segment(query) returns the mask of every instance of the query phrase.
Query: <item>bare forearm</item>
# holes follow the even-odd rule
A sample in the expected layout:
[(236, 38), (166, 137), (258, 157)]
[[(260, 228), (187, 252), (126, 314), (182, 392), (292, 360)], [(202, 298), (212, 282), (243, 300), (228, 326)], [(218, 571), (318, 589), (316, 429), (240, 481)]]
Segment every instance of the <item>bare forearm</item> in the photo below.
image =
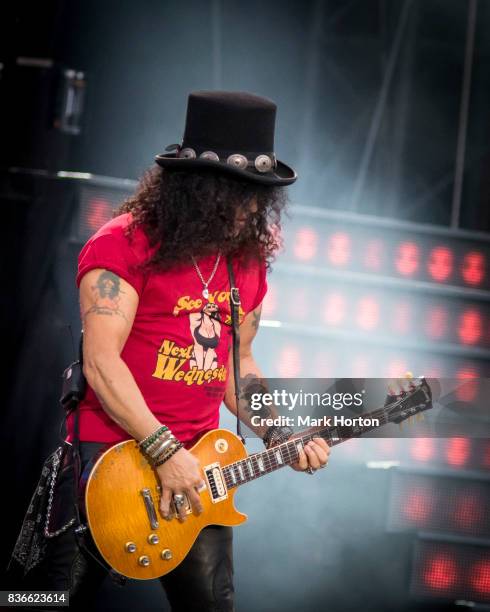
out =
[[(248, 385), (254, 385), (254, 392), (267, 392), (268, 390), (264, 383), (263, 375), (255, 361), (252, 355), (241, 358), (240, 363), (241, 393), (246, 394)], [(252, 424), (252, 417), (257, 416), (261, 419), (274, 418), (279, 414), (274, 406), (263, 406), (258, 410), (254, 410), (250, 407), (250, 403), (243, 400), (239, 404), (239, 418), (245, 424), (262, 439), (269, 427), (268, 425), (259, 426)], [(235, 416), (237, 412), (237, 405), (235, 393), (233, 370), (230, 367), (230, 377), (225, 395), (224, 402), (227, 407)]]
[(133, 437), (139, 441), (157, 429), (161, 424), (148, 407), (134, 378), (126, 363), (118, 356), (112, 356), (84, 366), (84, 372), (88, 382), (97, 396), (104, 410), (116, 423)]

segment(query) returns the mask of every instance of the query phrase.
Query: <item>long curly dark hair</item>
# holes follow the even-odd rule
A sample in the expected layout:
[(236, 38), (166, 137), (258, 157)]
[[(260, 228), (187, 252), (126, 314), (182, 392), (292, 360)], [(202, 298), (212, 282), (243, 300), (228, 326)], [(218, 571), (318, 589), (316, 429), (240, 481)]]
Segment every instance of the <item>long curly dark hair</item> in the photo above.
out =
[[(179, 264), (188, 264), (192, 255), (197, 258), (215, 254), (218, 250), (225, 256), (238, 257), (242, 260), (262, 259), (269, 268), (280, 245), (281, 213), (288, 202), (285, 188), (255, 183), (212, 170), (171, 170), (154, 165), (144, 173), (134, 195), (125, 200), (115, 212), (114, 216), (128, 212), (132, 213), (132, 221), (128, 226), (126, 232), (130, 237), (137, 226), (142, 226), (148, 238), (150, 248), (160, 244), (148, 261), (142, 264), (142, 268), (148, 271), (166, 270)], [(240, 217), (245, 214), (248, 219), (237, 234), (235, 220), (237, 213)], [(249, 212), (249, 207), (254, 197), (257, 205), (257, 212)]]

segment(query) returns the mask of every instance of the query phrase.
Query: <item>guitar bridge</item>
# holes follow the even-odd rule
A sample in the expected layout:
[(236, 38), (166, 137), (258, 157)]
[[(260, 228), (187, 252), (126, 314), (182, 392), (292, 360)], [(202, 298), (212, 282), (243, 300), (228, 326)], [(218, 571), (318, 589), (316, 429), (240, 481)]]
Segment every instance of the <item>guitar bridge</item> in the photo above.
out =
[(204, 467), (204, 474), (205, 474), (211, 496), (212, 503), (217, 503), (225, 499), (227, 499), (228, 495), (222, 471), (221, 470), (219, 462), (217, 462)]

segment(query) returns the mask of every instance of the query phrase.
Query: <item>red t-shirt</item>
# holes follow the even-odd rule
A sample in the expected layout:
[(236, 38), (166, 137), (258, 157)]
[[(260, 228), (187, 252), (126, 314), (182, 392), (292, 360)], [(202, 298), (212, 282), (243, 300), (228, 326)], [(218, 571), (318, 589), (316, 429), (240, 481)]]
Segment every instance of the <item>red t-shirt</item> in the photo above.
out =
[[(192, 263), (164, 272), (146, 274), (134, 269), (134, 265), (146, 259), (152, 252), (143, 229), (138, 227), (131, 240), (124, 235), (123, 229), (131, 220), (131, 213), (126, 213), (114, 218), (101, 227), (86, 243), (79, 254), (78, 262), (77, 287), (85, 273), (94, 268), (108, 269), (124, 279), (133, 286), (140, 298), (133, 325), (121, 355), (131, 372), (149, 408), (186, 446), (190, 446), (201, 434), (219, 426), (219, 409), (226, 388), (228, 359), (232, 336), (230, 324), (229, 284), (226, 260), (222, 257), (210, 285), (208, 301), (202, 295), (203, 286)], [(132, 437), (109, 417), (102, 407), (91, 387), (87, 386), (85, 397), (80, 403), (80, 440), (115, 443)], [(241, 299), (240, 320), (261, 303), (267, 289), (265, 264), (257, 262), (244, 266), (234, 261), (233, 268)], [(216, 260), (216, 256), (197, 259), (203, 278), (208, 280)], [(221, 322), (211, 319), (203, 309), (209, 301), (212, 305), (206, 309), (218, 309)], [(71, 441), (73, 420), (71, 415), (67, 421), (67, 441)]]

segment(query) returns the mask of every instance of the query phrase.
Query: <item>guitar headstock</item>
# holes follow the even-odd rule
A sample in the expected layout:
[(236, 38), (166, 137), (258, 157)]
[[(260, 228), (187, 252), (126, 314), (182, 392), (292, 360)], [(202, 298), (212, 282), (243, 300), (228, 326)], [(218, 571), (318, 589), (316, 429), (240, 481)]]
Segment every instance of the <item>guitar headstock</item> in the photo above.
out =
[(432, 391), (427, 381), (423, 376), (416, 379), (412, 378), (408, 380), (407, 389), (396, 395), (389, 395), (385, 407), (388, 419), (391, 422), (399, 423), (426, 410), (432, 408)]

